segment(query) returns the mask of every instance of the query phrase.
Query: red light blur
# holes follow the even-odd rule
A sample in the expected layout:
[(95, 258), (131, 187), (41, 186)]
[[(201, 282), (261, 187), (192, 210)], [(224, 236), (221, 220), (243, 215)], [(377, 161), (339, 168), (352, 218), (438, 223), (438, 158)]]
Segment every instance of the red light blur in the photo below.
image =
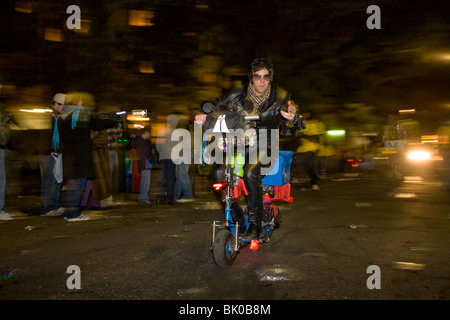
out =
[(222, 183), (214, 183), (213, 186), (213, 188), (217, 191), (221, 190), (223, 188), (224, 184)]
[(255, 251), (259, 249), (259, 241), (257, 240), (251, 240), (250, 246), (250, 250), (251, 250)]

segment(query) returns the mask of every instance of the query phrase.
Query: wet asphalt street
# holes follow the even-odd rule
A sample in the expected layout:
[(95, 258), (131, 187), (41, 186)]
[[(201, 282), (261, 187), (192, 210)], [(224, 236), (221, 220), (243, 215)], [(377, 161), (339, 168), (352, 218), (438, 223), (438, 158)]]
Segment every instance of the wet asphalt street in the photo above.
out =
[[(194, 203), (145, 206), (137, 204), (133, 194), (123, 194), (115, 198), (116, 206), (104, 210), (88, 211), (91, 220), (71, 223), (59, 217), (43, 217), (25, 214), (18, 209), (13, 212), (15, 220), (0, 222), (0, 300), (8, 300), (256, 300), (448, 300), (450, 296), (450, 254), (448, 248), (450, 237), (450, 202), (448, 190), (443, 189), (436, 175), (409, 176), (395, 189), (386, 178), (374, 175), (341, 175), (322, 180), (320, 192), (314, 192), (301, 181), (294, 183), (294, 203), (280, 203), (282, 218), (281, 227), (275, 231), (269, 243), (261, 245), (255, 253), (246, 247), (240, 251), (233, 266), (227, 270), (220, 269), (214, 262), (210, 251), (211, 221), (221, 219), (220, 205), (213, 196), (207, 193), (199, 195)], [(68, 289), (68, 283), (73, 273), (67, 270), (69, 266), (75, 266), (80, 270), (79, 288)], [(22, 198), (21, 202), (33, 202), (33, 199)]]

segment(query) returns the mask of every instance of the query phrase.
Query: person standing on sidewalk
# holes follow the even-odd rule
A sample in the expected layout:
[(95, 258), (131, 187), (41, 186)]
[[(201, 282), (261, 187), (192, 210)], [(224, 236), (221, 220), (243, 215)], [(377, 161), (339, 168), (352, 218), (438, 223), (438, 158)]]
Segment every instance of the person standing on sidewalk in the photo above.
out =
[(309, 178), (312, 190), (316, 191), (320, 191), (319, 182), (320, 178), (319, 173), (319, 161), (318, 154), (320, 150), (322, 137), (325, 133), (325, 126), (322, 122), (315, 118), (311, 110), (307, 110), (302, 113), (302, 120), (305, 126), (306, 127), (295, 134), (300, 137), (300, 143), (297, 152), (305, 166), (305, 171)]
[(151, 131), (149, 127), (144, 127), (139, 133), (139, 134), (133, 141), (133, 147), (136, 148), (138, 159), (138, 168), (141, 175), (139, 191), (138, 201), (145, 204), (151, 204), (149, 198), (149, 194), (151, 178), (151, 170), (155, 165), (156, 163), (154, 155), (152, 151), (152, 146), (149, 139), (151, 135)]
[(55, 133), (55, 126), (57, 131), (58, 119), (65, 103), (65, 94), (57, 93), (53, 98), (53, 106), (54, 112), (51, 116), (51, 128), (47, 130), (45, 129), (40, 131), (39, 150), (39, 156), (41, 175), (41, 202), (40, 215), (49, 217), (62, 215), (64, 213), (64, 209), (61, 205), (61, 188), (63, 179), (61, 170), (58, 175), (58, 172), (54, 170), (60, 168), (57, 163), (62, 160), (62, 155), (61, 146), (57, 143), (53, 143), (53, 137)]
[[(183, 150), (189, 153), (189, 158), (190, 162), (185, 162), (177, 163), (175, 171), (176, 179), (174, 191), (174, 198), (176, 202), (181, 203), (190, 202), (194, 201), (192, 187), (190, 181), (189, 170), (191, 163), (193, 159), (192, 145), (193, 141), (190, 140), (188, 148), (183, 148)], [(189, 130), (189, 123), (187, 119), (180, 117), (178, 122), (177, 129), (184, 129)], [(191, 137), (193, 134), (191, 131)]]
[[(14, 121), (11, 115), (8, 115), (1, 100), (0, 103), (0, 220), (12, 220), (13, 218), (8, 213), (3, 210), (5, 204), (6, 182), (5, 157), (5, 149), (7, 148), (9, 141), (9, 125)], [(1, 93), (2, 86), (0, 82), (0, 95)]]
[(177, 125), (178, 121), (178, 117), (172, 114), (167, 117), (167, 125), (162, 129), (158, 132), (158, 136), (156, 142), (156, 146), (159, 156), (159, 162), (162, 168), (162, 182), (166, 195), (166, 204), (174, 204), (174, 196), (175, 180), (176, 168), (171, 156), (172, 150), (177, 142), (171, 140), (171, 136)]
[(69, 221), (81, 221), (88, 220), (89, 216), (82, 213), (80, 205), (87, 179), (96, 179), (96, 174), (93, 161), (93, 144), (90, 136), (91, 130), (102, 130), (107, 129), (116, 125), (115, 119), (99, 119), (91, 116), (91, 108), (84, 105), (92, 106), (94, 102), (93, 98), (90, 94), (84, 93), (71, 93), (66, 95), (66, 104), (61, 112), (61, 116), (58, 122), (58, 128), (63, 150), (63, 165), (64, 179), (67, 180), (66, 203), (66, 208), (64, 214), (64, 218)]

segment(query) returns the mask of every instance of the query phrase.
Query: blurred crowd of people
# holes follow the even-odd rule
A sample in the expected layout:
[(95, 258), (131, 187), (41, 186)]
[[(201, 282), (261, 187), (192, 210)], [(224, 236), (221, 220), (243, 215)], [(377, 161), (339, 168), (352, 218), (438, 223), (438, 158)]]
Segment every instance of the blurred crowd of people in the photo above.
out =
[[(193, 194), (188, 172), (190, 164), (174, 164), (171, 158), (171, 150), (176, 142), (171, 142), (171, 133), (178, 127), (188, 128), (188, 122), (175, 115), (168, 115), (167, 124), (159, 133), (154, 146), (151, 142), (151, 127), (147, 126), (129, 133), (124, 127), (126, 123), (119, 115), (103, 113), (94, 108), (94, 100), (90, 94), (82, 92), (56, 93), (53, 98), (51, 118), (51, 128), (39, 130), (38, 145), (40, 176), (40, 194), (41, 204), (39, 215), (50, 217), (62, 216), (70, 222), (89, 220), (89, 215), (82, 213), (86, 209), (106, 208), (114, 205), (113, 190), (119, 179), (118, 171), (119, 167), (125, 167), (125, 188), (127, 192), (136, 193), (138, 202), (144, 205), (151, 205), (150, 196), (151, 172), (159, 163), (162, 173), (161, 183), (164, 189), (164, 196), (158, 203), (170, 204), (193, 201)], [(6, 172), (5, 163), (5, 151), (9, 143), (9, 122), (6, 118), (4, 106), (0, 106), (0, 200), (0, 220), (12, 220), (12, 216), (3, 210), (5, 203)], [(125, 148), (123, 158), (119, 155), (119, 148)], [(62, 190), (65, 190), (65, 200), (62, 199)], [(119, 141), (127, 141), (126, 145), (120, 144)], [(118, 166), (120, 161), (124, 161), (123, 166)], [(124, 138), (124, 134), (128, 134), (128, 139)]]
[[(51, 128), (39, 131), (38, 151), (40, 179), (41, 216), (62, 216), (69, 221), (86, 221), (90, 217), (82, 212), (86, 209), (106, 208), (114, 205), (113, 196), (115, 186), (121, 182), (118, 175), (123, 174), (125, 192), (137, 194), (137, 201), (143, 205), (151, 205), (152, 170), (156, 168), (160, 169), (160, 178), (156, 183), (162, 188), (163, 196), (156, 201), (168, 205), (194, 201), (194, 194), (191, 182), (190, 169), (193, 162), (193, 151), (189, 162), (173, 163), (172, 150), (180, 141), (171, 141), (172, 133), (177, 129), (187, 129), (191, 132), (193, 124), (186, 115), (168, 114), (164, 127), (152, 138), (152, 128), (148, 126), (130, 131), (124, 118), (115, 114), (104, 113), (94, 108), (94, 100), (92, 95), (83, 92), (55, 93), (52, 106), (53, 112), (48, 114), (51, 119)], [(294, 134), (295, 144), (290, 150), (295, 153), (291, 169), (291, 178), (306, 177), (312, 190), (319, 191), (320, 177), (327, 174), (327, 160), (338, 153), (327, 141), (325, 124), (317, 118), (311, 110), (302, 110), (290, 100), (293, 108), (298, 111), (303, 126)], [(5, 105), (0, 100), (0, 220), (11, 220), (12, 216), (3, 210), (5, 206), (6, 177), (5, 152), (10, 142), (10, 126), (15, 124), (13, 116), (7, 113)], [(406, 130), (402, 123), (389, 116), (388, 122), (384, 127), (381, 144), (375, 142), (373, 148), (378, 147), (387, 150), (404, 151), (406, 144)], [(448, 121), (439, 128), (439, 137), (446, 137), (446, 141), (440, 143), (440, 150), (444, 160), (439, 168), (441, 176), (448, 177)], [(363, 159), (361, 155), (358, 166), (362, 169)], [(65, 198), (63, 204), (61, 191), (65, 189)], [(260, 76), (258, 81), (267, 82)], [(124, 168), (124, 172), (118, 173)]]

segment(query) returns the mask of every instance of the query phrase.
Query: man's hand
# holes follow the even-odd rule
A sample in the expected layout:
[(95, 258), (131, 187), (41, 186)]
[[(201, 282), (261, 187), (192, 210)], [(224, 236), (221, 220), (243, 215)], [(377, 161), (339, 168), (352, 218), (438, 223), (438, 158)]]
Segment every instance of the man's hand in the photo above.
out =
[(295, 114), (284, 111), (281, 111), (281, 115), (286, 119), (290, 121), (294, 120), (295, 118)]
[(298, 111), (298, 107), (293, 101), (289, 100), (288, 103), (288, 112), (295, 115), (297, 112)]
[(297, 107), (291, 100), (289, 101), (288, 102), (288, 112), (284, 111), (281, 111), (281, 115), (286, 119), (290, 121), (295, 120), (296, 115), (297, 111)]

